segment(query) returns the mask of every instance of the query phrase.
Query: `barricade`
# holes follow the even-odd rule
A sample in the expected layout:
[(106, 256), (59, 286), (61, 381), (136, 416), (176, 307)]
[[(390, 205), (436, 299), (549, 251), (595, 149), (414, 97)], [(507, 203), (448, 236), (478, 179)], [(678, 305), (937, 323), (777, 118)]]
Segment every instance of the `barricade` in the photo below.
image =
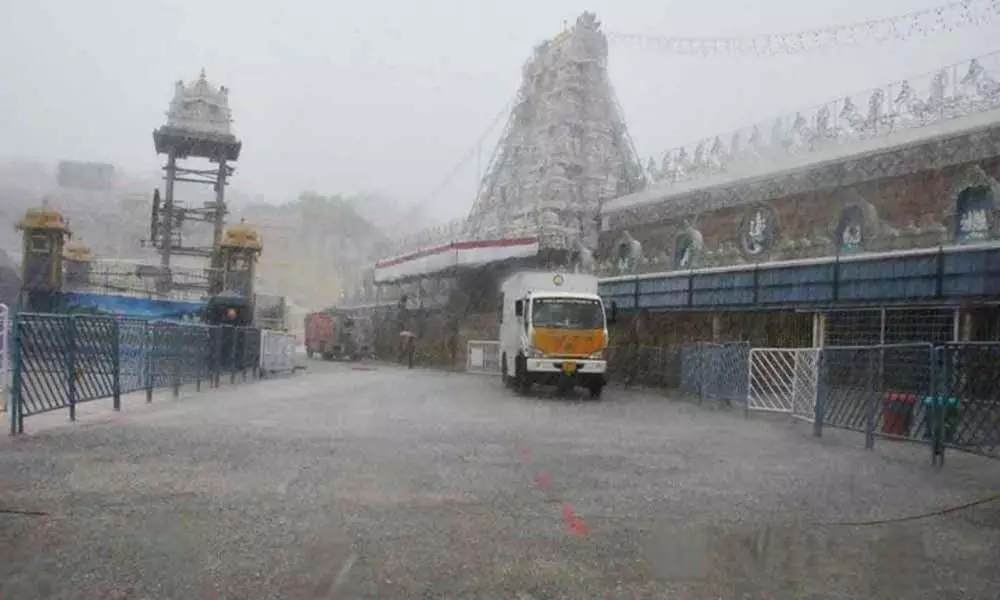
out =
[[(679, 363), (678, 370), (679, 389), (683, 394), (696, 397), (701, 402), (708, 400), (718, 400), (728, 405), (746, 402), (750, 353), (750, 344), (742, 342), (720, 344), (699, 343), (681, 345), (674, 355)], [(669, 371), (664, 370), (663, 379), (667, 379)]]
[(866, 448), (873, 448), (877, 439), (895, 439), (929, 445), (934, 464), (942, 464), (946, 448), (1000, 459), (1000, 343), (951, 343), (935, 346), (925, 343), (809, 348), (751, 348), (745, 343), (720, 344), (698, 343), (669, 347), (609, 347), (609, 374), (616, 379), (679, 389), (681, 394), (703, 401), (712, 397), (727, 402), (746, 401), (746, 411), (780, 412), (813, 423), (814, 433), (821, 436), (824, 426), (863, 432)]
[(274, 374), (294, 372), (295, 366), (295, 353), (297, 341), (294, 335), (270, 330), (261, 330), (261, 338), (259, 367), (260, 375), (264, 377)]
[(466, 365), (466, 373), (472, 373), (496, 375), (500, 373), (500, 363), (499, 342), (487, 340), (471, 340), (467, 342)]
[(934, 396), (935, 376), (934, 347), (928, 343), (858, 346), (832, 346), (823, 348), (817, 415), (821, 426), (830, 426), (863, 432), (866, 437), (866, 447), (873, 447), (876, 437), (900, 438), (920, 442), (931, 442), (925, 422), (929, 414), (918, 399)]
[(747, 412), (754, 411), (785, 412), (797, 418), (812, 422), (814, 418), (818, 391), (820, 350), (809, 348), (755, 348), (750, 351), (747, 402), (746, 406)]
[(945, 447), (992, 457), (1000, 457), (1000, 343), (952, 343), (938, 347), (935, 351), (935, 371), (938, 375), (934, 393), (921, 399), (921, 409), (934, 416), (930, 423), (924, 426), (925, 434), (930, 435), (939, 445), (938, 451), (942, 454)]
[(9, 389), (10, 383), (10, 340), (11, 336), (10, 329), (10, 309), (4, 304), (0, 303), (0, 412), (5, 412), (9, 410), (8, 404), (10, 399)]
[(233, 328), (169, 321), (150, 321), (100, 316), (21, 313), (11, 323), (10, 401), (11, 433), (23, 432), (24, 418), (41, 413), (66, 408), (72, 421), (76, 419), (76, 404), (111, 397), (115, 411), (121, 409), (121, 395), (145, 389), (147, 401), (152, 399), (154, 388), (170, 387), (177, 395), (181, 386), (193, 383), (198, 390), (204, 381), (218, 383), (221, 372), (231, 371), (233, 382), (237, 372), (255, 372), (259, 364), (261, 348), (260, 330), (252, 327)]

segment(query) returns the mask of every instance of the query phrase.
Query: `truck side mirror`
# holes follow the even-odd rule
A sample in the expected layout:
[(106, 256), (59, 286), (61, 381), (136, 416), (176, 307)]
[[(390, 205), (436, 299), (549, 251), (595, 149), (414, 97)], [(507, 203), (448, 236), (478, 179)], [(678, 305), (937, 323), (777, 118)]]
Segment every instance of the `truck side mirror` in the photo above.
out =
[(617, 302), (612, 301), (608, 307), (607, 316), (607, 320), (608, 324), (615, 324), (617, 320), (618, 313)]
[(516, 300), (514, 306), (515, 312), (515, 316), (519, 317), (519, 318), (523, 316), (524, 309), (523, 300)]

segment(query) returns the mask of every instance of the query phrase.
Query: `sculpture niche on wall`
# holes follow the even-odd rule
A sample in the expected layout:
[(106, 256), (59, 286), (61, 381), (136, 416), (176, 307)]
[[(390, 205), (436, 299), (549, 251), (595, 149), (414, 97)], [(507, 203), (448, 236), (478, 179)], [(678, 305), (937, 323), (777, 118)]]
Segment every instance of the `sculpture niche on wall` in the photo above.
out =
[(951, 195), (955, 213), (954, 234), (955, 242), (960, 244), (984, 241), (992, 238), (997, 225), (996, 204), (1000, 191), (1000, 184), (977, 165), (967, 169), (953, 187)]
[(640, 242), (632, 237), (628, 231), (625, 231), (619, 242), (615, 245), (613, 256), (615, 273), (620, 275), (636, 273), (642, 259), (642, 247)]
[(699, 230), (688, 220), (677, 236), (674, 247), (673, 266), (677, 269), (692, 269), (696, 267), (701, 256), (704, 250), (704, 241), (703, 236)]
[(779, 234), (779, 222), (777, 212), (769, 205), (762, 203), (758, 203), (749, 207), (745, 213), (740, 224), (739, 232), (740, 240), (740, 249), (746, 258), (754, 261), (765, 260), (770, 252), (774, 249)]
[(835, 242), (837, 246), (837, 252), (846, 254), (870, 250), (873, 244), (879, 237), (881, 230), (881, 224), (877, 210), (873, 205), (858, 196), (854, 201), (848, 204), (842, 211), (835, 227)]

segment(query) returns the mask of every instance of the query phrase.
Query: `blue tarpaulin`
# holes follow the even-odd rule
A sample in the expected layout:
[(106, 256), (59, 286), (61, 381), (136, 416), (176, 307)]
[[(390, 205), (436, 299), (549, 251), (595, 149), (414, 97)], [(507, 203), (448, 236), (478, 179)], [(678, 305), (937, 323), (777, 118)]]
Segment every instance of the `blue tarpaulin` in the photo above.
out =
[(63, 305), (66, 312), (82, 312), (148, 319), (200, 320), (205, 306), (203, 302), (188, 302), (158, 299), (151, 299), (121, 296), (81, 293), (68, 293), (63, 295)]

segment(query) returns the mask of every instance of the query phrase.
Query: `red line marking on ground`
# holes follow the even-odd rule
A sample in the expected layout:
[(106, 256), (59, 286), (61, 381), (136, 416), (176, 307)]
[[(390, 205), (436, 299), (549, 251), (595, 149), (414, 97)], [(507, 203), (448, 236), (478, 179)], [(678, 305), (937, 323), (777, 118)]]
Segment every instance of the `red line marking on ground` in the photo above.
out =
[[(561, 503), (562, 518), (570, 534), (575, 535), (587, 535), (590, 531), (589, 527), (581, 516), (577, 514), (574, 507), (570, 503), (561, 501), (557, 496), (550, 496), (545, 502), (554, 503)], [(535, 479), (535, 485), (537, 489), (544, 491), (549, 491), (552, 486), (552, 477), (546, 472), (540, 472)], [(522, 460), (528, 461), (531, 457), (531, 453), (529, 449), (525, 447), (519, 447), (519, 452)]]
[(585, 535), (589, 532), (589, 528), (583, 519), (576, 512), (574, 507), (568, 503), (564, 503), (562, 506), (562, 515), (567, 527), (572, 534)]
[(570, 533), (578, 535), (585, 535), (589, 533), (589, 528), (582, 518), (577, 517), (570, 525)]
[(572, 505), (568, 503), (564, 503), (561, 508), (562, 508), (562, 515), (564, 520), (568, 523), (577, 517), (575, 509)]

